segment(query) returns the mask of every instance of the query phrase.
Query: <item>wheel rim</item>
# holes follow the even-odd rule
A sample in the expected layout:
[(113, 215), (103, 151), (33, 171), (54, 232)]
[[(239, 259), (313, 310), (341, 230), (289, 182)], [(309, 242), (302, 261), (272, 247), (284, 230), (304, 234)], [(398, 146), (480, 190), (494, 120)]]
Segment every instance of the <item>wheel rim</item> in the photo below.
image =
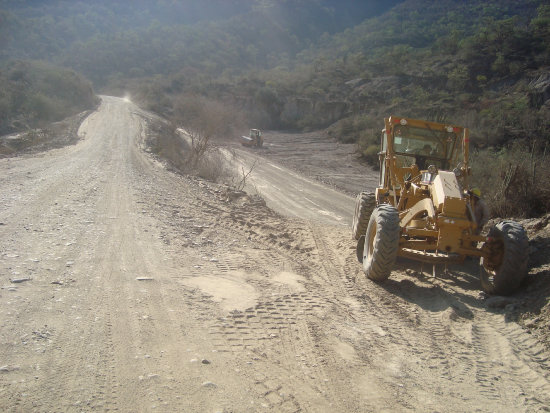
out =
[(377, 227), (376, 222), (373, 222), (373, 227), (371, 232), (370, 230), (365, 239), (365, 248), (363, 260), (369, 265), (373, 255), (372, 252), (374, 248), (374, 242), (376, 235), (377, 231)]
[(482, 274), (482, 278), (489, 284), (494, 287), (496, 287), (496, 280), (501, 267), (503, 262), (504, 254), (504, 242), (502, 238), (499, 237), (491, 239), (488, 243), (489, 253), (486, 258), (482, 258), (482, 263), (484, 274)]
[(497, 273), (501, 266), (503, 261), (504, 253), (504, 243), (502, 239), (498, 238), (490, 241), (488, 245), (489, 249), (489, 253), (486, 259), (483, 264), (484, 268), (489, 276), (493, 276)]

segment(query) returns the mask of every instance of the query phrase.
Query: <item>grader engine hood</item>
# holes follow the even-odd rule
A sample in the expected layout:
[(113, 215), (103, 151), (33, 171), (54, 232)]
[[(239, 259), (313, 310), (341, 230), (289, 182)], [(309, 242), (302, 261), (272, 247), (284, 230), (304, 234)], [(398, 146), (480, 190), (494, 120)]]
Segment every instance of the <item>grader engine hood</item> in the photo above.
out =
[(437, 242), (437, 249), (441, 251), (452, 252), (459, 252), (463, 246), (463, 235), (469, 231), (471, 223), (467, 215), (467, 201), (462, 195), (461, 189), (454, 172), (440, 171), (431, 185), (431, 192), (434, 208), (436, 210), (437, 218), (438, 237)]
[(433, 181), (431, 189), (432, 191), (432, 197), (435, 210), (440, 214), (450, 218), (465, 218), (467, 205), (466, 200), (462, 197), (461, 190), (454, 172), (440, 171)]

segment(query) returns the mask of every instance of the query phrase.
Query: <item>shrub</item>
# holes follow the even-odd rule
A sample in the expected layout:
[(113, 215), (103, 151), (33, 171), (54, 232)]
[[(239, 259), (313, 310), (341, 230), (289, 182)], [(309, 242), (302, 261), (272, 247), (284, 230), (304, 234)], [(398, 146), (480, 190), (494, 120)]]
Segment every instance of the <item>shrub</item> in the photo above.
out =
[(379, 145), (371, 145), (364, 149), (362, 153), (362, 154), (364, 158), (365, 158), (367, 162), (376, 168), (379, 164), (379, 158), (378, 154), (380, 150), (380, 149)]
[(55, 118), (55, 114), (59, 111), (59, 108), (54, 104), (53, 100), (45, 96), (41, 93), (36, 93), (27, 97), (26, 105), (24, 109), (30, 113), (32, 117), (45, 121), (53, 120)]
[(472, 184), (480, 187), (493, 215), (500, 217), (531, 217), (546, 213), (550, 210), (550, 166), (547, 143), (532, 141), (517, 141), (502, 150), (489, 149), (472, 152), (471, 161), (473, 173)]
[(7, 133), (23, 129), (38, 127), (48, 122), (57, 121), (94, 107), (98, 103), (98, 99), (95, 95), (89, 82), (81, 76), (77, 75), (74, 71), (53, 66), (43, 62), (27, 61), (9, 61), (0, 66), (0, 130), (0, 134)]
[(197, 175), (202, 178), (214, 182), (219, 182), (222, 180), (224, 180), (232, 175), (232, 171), (229, 167), (227, 162), (223, 155), (218, 151), (212, 151), (205, 155), (200, 163), (197, 168)]

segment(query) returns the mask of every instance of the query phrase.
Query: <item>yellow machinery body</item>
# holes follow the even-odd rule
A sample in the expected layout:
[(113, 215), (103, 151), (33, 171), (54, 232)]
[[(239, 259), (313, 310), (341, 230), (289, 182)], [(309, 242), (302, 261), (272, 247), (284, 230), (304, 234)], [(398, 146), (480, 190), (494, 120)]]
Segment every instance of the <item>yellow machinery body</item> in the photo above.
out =
[(476, 234), (477, 227), (468, 193), (468, 178), (470, 171), (468, 164), (469, 152), (468, 148), (469, 138), (468, 129), (458, 126), (398, 117), (385, 118), (385, 128), (382, 132), (380, 159), (380, 184), (376, 191), (377, 203), (387, 203), (396, 207), (399, 213), (401, 233), (398, 255), (426, 262), (437, 263), (462, 261), (466, 256), (484, 256), (483, 248), (477, 248), (478, 243), (486, 239)]
[(518, 289), (528, 273), (528, 237), (522, 225), (510, 220), (504, 220), (490, 227), (486, 236), (480, 235), (480, 229), (476, 221), (475, 207), (482, 206), (475, 199), (475, 192), (469, 190), (469, 130), (459, 126), (393, 116), (385, 119), (385, 127), (382, 131), (380, 157), (380, 180), (375, 192), (362, 192), (357, 196), (354, 218), (352, 224), (352, 235), (357, 241), (357, 256), (367, 277), (374, 281), (383, 281), (389, 277), (398, 256), (434, 264), (433, 269), (435, 275), (435, 264), (461, 262), (468, 256), (480, 258), (479, 262), (481, 286), (486, 293), (504, 295), (512, 293)]
[(263, 137), (261, 131), (258, 129), (251, 129), (250, 132), (249, 136), (241, 136), (240, 141), (243, 146), (252, 147), (258, 147), (258, 148), (263, 146)]

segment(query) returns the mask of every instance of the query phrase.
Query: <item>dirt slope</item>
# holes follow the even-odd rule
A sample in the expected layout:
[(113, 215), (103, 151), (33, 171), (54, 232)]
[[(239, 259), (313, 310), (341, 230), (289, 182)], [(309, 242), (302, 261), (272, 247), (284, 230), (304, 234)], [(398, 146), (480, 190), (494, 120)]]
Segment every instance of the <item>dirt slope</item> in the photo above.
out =
[(455, 269), (434, 279), (417, 267), (418, 278), (413, 278), (401, 267), (384, 286), (365, 281), (355, 260), (347, 226), (280, 216), (253, 198), (229, 192), (226, 188), (169, 172), (140, 148), (146, 129), (145, 115), (129, 102), (105, 97), (102, 106), (81, 125), (82, 140), (76, 145), (36, 155), (0, 160), (0, 393), (0, 411), (139, 411), (258, 412), (472, 411), (493, 412), (544, 411), (550, 403), (549, 353), (535, 338), (478, 297), (478, 279)]

